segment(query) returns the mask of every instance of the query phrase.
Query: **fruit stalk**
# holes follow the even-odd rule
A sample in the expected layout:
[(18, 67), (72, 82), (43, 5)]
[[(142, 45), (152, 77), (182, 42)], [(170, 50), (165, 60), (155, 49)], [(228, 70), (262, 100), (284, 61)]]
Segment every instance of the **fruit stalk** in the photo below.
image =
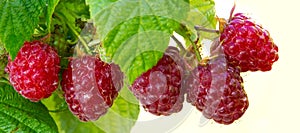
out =
[(180, 49), (181, 50), (185, 53), (187, 52), (182, 43), (173, 35), (170, 37), (175, 41), (177, 45)]
[(219, 34), (220, 33), (219, 30), (207, 29), (201, 26), (197, 25), (194, 26), (195, 30), (200, 31), (208, 32), (212, 33), (216, 33)]

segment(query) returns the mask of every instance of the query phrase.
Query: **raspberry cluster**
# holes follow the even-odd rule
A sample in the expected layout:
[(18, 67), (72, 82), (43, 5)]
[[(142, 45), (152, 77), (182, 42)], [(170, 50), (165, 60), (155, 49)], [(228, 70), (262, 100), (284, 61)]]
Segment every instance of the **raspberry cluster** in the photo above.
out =
[(275, 62), (279, 59), (278, 52), (278, 46), (273, 41), (268, 31), (261, 26), (257, 24), (249, 17), (241, 13), (236, 13), (224, 28), (219, 39), (214, 42), (211, 48), (211, 56), (209, 60), (197, 66), (188, 77), (185, 83), (187, 88), (187, 101), (196, 107), (200, 111), (201, 111), (206, 118), (211, 119), (222, 124), (230, 124), (241, 117), (246, 111), (249, 105), (247, 95), (244, 89), (242, 76), (240, 76), (240, 72), (253, 71), (270, 71), (274, 62)]
[[(90, 56), (84, 56), (70, 59), (67, 69), (62, 73), (61, 87), (64, 92), (64, 96), (71, 112), (82, 121), (86, 121), (97, 120), (100, 116), (104, 115), (113, 104), (114, 99), (118, 96), (118, 91), (123, 87), (123, 74), (118, 66), (114, 64), (109, 64), (102, 61), (97, 57)], [(40, 41), (35, 41), (31, 42), (25, 42), (13, 62), (10, 58), (5, 70), (9, 75), (10, 82), (18, 93), (19, 93), (24, 97), (34, 102), (40, 101), (41, 99), (49, 97), (57, 88), (59, 83), (60, 59), (56, 51), (48, 45)]]
[[(186, 100), (202, 112), (205, 117), (222, 124), (230, 124), (241, 117), (246, 111), (249, 105), (248, 98), (243, 85), (243, 79), (240, 75), (241, 72), (252, 71), (270, 71), (274, 62), (279, 59), (278, 52), (278, 47), (273, 41), (268, 31), (261, 26), (257, 24), (249, 17), (240, 13), (236, 13), (228, 22), (221, 33), (220, 37), (212, 47), (212, 53), (208, 60), (202, 60), (200, 64), (193, 69), (189, 66), (191, 71), (187, 71), (185, 66), (191, 61), (185, 61), (179, 54), (179, 50), (175, 47), (169, 46), (155, 66), (140, 75), (132, 84), (129, 89), (140, 102), (145, 110), (155, 115), (162, 115), (167, 116), (179, 112), (183, 108), (184, 96), (186, 94)], [(82, 121), (93, 121), (105, 114), (112, 105), (123, 85), (123, 80), (124, 76), (119, 67), (112, 63), (110, 64), (103, 61), (97, 56), (87, 55), (71, 58), (67, 67), (62, 74), (61, 86), (70, 111)], [(13, 61), (9, 59), (8, 65), (5, 70), (9, 75), (9, 79), (16, 91), (29, 100), (36, 102), (51, 95), (57, 88), (59, 83), (60, 59), (56, 51), (48, 45), (39, 41), (25, 42)]]

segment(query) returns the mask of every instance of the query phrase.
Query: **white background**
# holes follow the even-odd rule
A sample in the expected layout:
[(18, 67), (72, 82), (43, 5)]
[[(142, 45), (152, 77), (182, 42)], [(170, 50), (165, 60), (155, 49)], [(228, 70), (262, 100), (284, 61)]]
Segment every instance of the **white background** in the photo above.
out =
[[(209, 133), (213, 132), (228, 133), (269, 133), (276, 132), (281, 133), (285, 132), (292, 133), (300, 133), (300, 89), (299, 85), (300, 81), (300, 65), (299, 67), (300, 58), (299, 54), (300, 48), (300, 36), (299, 32), (300, 20), (300, 3), (296, 0), (236, 0), (237, 5), (236, 12), (250, 13), (260, 23), (267, 29), (268, 29), (274, 41), (279, 47), (279, 60), (273, 66), (272, 72), (259, 72), (243, 74), (245, 89), (248, 95), (250, 104), (248, 109), (241, 119), (230, 125), (221, 125), (211, 121), (204, 125), (200, 126), (200, 120), (201, 114), (195, 109), (185, 121), (171, 132), (176, 133)], [(229, 13), (233, 3), (233, 0), (215, 0), (216, 4), (217, 13), (219, 17), (224, 17), (228, 18)]]

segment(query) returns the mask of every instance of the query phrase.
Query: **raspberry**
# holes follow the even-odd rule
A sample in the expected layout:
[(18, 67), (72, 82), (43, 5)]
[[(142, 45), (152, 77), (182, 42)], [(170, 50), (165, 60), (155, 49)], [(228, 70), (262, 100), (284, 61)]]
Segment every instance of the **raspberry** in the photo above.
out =
[(50, 46), (39, 41), (34, 41), (32, 42), (25, 42), (24, 44), (18, 53), (14, 61), (9, 60), (9, 62), (6, 68), (6, 72), (9, 73), (9, 79), (12, 85), (16, 91), (24, 97), (34, 102), (36, 102), (51, 95), (53, 91), (55, 91), (58, 86), (58, 74), (60, 69), (59, 64), (60, 66), (60, 59), (56, 51), (50, 47)]
[(193, 70), (191, 74), (187, 78), (186, 82), (187, 90), (187, 101), (196, 107), (200, 111), (201, 111), (206, 118), (211, 119), (221, 124), (230, 124), (241, 117), (245, 112), (249, 106), (247, 95), (243, 88), (243, 80), (240, 74), (240, 70), (226, 63), (225, 57), (217, 57), (217, 58), (210, 60), (207, 65), (200, 65)]
[(236, 66), (239, 66), (242, 72), (251, 71), (268, 71), (272, 69), (272, 64), (279, 59), (278, 52), (278, 48), (276, 44), (274, 44), (273, 40), (270, 36), (269, 32), (261, 26), (257, 24), (250, 18), (246, 16), (241, 13), (236, 13), (225, 28), (221, 35), (220, 39), (227, 59), (230, 63)]
[(112, 105), (114, 100), (118, 95), (118, 91), (122, 88), (123, 82), (123, 75), (118, 66), (114, 64), (109, 64), (102, 61), (97, 57), (89, 56), (82, 56), (82, 57), (71, 59), (68, 65), (68, 67), (63, 73), (61, 85), (64, 92), (64, 96), (71, 112), (76, 116), (82, 121), (86, 121), (97, 120), (101, 116), (105, 114)]
[(181, 83), (183, 66), (181, 63), (180, 58), (178, 53), (178, 49), (174, 47), (169, 47), (162, 57), (155, 66), (150, 69), (135, 80), (130, 89), (140, 102), (143, 106), (145, 110), (155, 115), (164, 115), (166, 116), (178, 112), (182, 109), (184, 97), (183, 96), (184, 93), (181, 90)]

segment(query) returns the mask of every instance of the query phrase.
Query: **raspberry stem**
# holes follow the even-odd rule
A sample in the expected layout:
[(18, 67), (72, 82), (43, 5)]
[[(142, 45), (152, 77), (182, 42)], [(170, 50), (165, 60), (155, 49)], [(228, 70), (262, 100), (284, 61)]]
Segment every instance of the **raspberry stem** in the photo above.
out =
[(198, 43), (199, 37), (197, 37), (197, 39), (194, 43), (193, 39), (192, 41), (190, 37), (188, 37), (190, 42), (191, 42), (192, 45), (194, 49), (194, 51), (199, 62), (201, 62), (202, 59), (200, 53), (196, 44)]
[[(189, 52), (190, 51), (185, 49), (183, 44), (173, 35), (172, 36), (171, 35), (172, 39), (176, 42), (178, 47), (179, 47), (182, 52), (183, 50), (183, 54), (185, 58), (189, 58), (191, 56), (191, 53)], [(194, 69), (193, 68), (187, 61), (187, 60), (183, 60), (183, 65), (184, 63), (186, 67), (190, 70)], [(189, 60), (191, 59), (187, 59)]]
[(170, 37), (175, 41), (177, 45), (180, 49), (181, 50), (185, 53), (187, 53), (187, 52), (182, 43), (173, 35)]
[(211, 33), (215, 33), (219, 34), (220, 33), (219, 30), (208, 29), (198, 25), (194, 26), (194, 28), (196, 29), (194, 30), (207, 32)]

